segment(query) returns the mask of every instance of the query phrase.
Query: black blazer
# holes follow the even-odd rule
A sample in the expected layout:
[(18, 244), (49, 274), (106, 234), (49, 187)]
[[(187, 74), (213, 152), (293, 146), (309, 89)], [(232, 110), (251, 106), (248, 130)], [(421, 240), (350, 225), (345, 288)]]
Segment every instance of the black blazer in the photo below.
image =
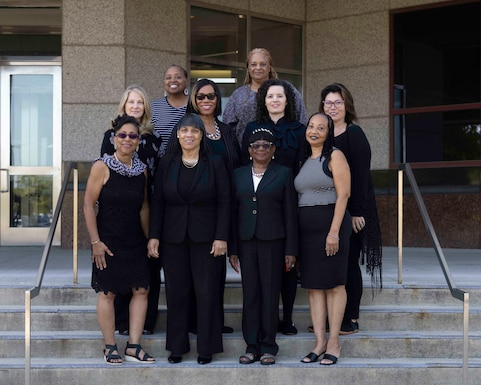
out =
[(229, 177), (222, 158), (214, 154), (205, 154), (200, 156), (191, 189), (191, 195), (189, 201), (185, 201), (179, 193), (178, 188), (178, 175), (182, 166), (181, 153), (174, 156), (164, 156), (161, 160), (155, 177), (154, 190), (152, 197), (150, 212), (149, 238), (156, 238), (162, 241), (173, 243), (180, 243), (184, 241), (187, 234), (193, 242), (211, 242), (215, 240), (223, 240), (227, 241), (229, 236), (231, 195)]
[[(234, 169), (240, 166), (241, 159), (240, 148), (235, 133), (231, 128), (231, 127), (216, 118), (217, 123), (222, 136), (221, 135), (221, 140), (223, 141), (226, 148), (228, 160), (226, 166), (230, 175)], [(173, 133), (170, 137), (165, 150), (166, 155), (173, 154), (175, 150), (178, 139), (176, 138), (175, 129)], [(216, 153), (209, 147), (209, 140), (205, 140), (205, 144), (207, 148), (211, 153)]]
[(235, 201), (234, 219), (235, 235), (229, 245), (229, 255), (238, 254), (238, 241), (249, 240), (255, 237), (262, 240), (273, 240), (285, 238), (285, 254), (297, 256), (298, 252), (297, 194), (294, 187), (292, 172), (289, 168), (270, 162), (266, 171), (259, 184), (256, 193), (254, 190), (251, 164), (234, 170), (233, 179), (233, 194)]

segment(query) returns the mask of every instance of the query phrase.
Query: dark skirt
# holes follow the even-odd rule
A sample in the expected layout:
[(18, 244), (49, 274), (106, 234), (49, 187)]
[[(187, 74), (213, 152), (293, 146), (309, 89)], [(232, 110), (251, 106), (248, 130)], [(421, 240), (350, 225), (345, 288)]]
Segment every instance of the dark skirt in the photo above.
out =
[(326, 205), (324, 206), (313, 206), (301, 207), (299, 210), (299, 258), (301, 283), (301, 287), (309, 289), (319, 289), (323, 290), (346, 284), (349, 244), (349, 240), (352, 229), (351, 217), (347, 210), (344, 216), (339, 235), (340, 239), (339, 244), (339, 251), (333, 256), (327, 256), (326, 251), (326, 238), (330, 228), (334, 212), (334, 205)]

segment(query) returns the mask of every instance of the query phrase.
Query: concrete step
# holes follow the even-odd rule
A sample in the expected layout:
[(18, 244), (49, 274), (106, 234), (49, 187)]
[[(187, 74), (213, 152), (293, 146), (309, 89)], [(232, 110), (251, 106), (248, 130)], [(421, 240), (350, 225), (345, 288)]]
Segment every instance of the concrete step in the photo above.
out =
[[(455, 306), (373, 306), (360, 307), (360, 324), (361, 330), (366, 331), (382, 330), (387, 331), (407, 331), (412, 330), (438, 331), (461, 330), (463, 326), (463, 310), (461, 305)], [(98, 326), (95, 306), (35, 306), (31, 308), (31, 319), (32, 331), (61, 331), (76, 330), (93, 331), (98, 330)], [(0, 311), (0, 331), (20, 331), (24, 329), (24, 306), (1, 306)], [(306, 331), (308, 326), (312, 325), (308, 305), (294, 307), (293, 319), (299, 331)], [(231, 326), (237, 331), (241, 330), (242, 307), (238, 305), (227, 306), (225, 308), (225, 324)], [(481, 331), (481, 307), (470, 307), (470, 331)], [(166, 307), (160, 307), (156, 330), (160, 332), (165, 331), (166, 323)]]
[[(296, 360), (278, 360), (275, 366), (263, 366), (258, 363), (250, 365), (242, 365), (228, 361), (217, 360), (208, 365), (201, 366), (196, 363), (194, 355), (175, 366), (163, 361), (148, 365), (125, 363), (119, 367), (107, 367), (104, 362), (97, 359), (88, 359), (78, 358), (74, 361), (70, 359), (33, 359), (31, 367), (32, 384), (66, 385), (89, 384), (116, 385), (122, 384), (217, 385), (243, 385), (247, 384), (264, 385), (272, 384), (281, 385), (299, 384), (303, 385), (320, 384), (338, 385), (353, 384), (362, 385), (375, 384), (404, 385), (408, 384), (425, 385), (454, 385), (462, 383), (462, 362), (458, 359), (415, 359), (409, 358), (397, 359), (368, 359), (344, 358), (332, 366), (321, 366), (317, 364), (303, 364)], [(2, 384), (23, 384), (25, 376), (25, 363), (21, 360), (0, 360), (0, 371), (2, 375)], [(471, 359), (469, 366), (466, 385), (478, 385), (481, 377), (481, 359)]]
[[(420, 358), (461, 359), (463, 351), (463, 335), (461, 331), (379, 331), (361, 332), (341, 337), (343, 358), (378, 359), (390, 359), (408, 357), (415, 359)], [(31, 338), (31, 355), (35, 358), (70, 358), (74, 361), (81, 351), (81, 358), (96, 358), (101, 359), (101, 353), (103, 346), (103, 340), (100, 332), (71, 331), (67, 332), (33, 332)], [(285, 336), (279, 333), (276, 339), (279, 346), (278, 360), (299, 360), (305, 355), (310, 352), (314, 344), (314, 334), (305, 332), (292, 336)], [(22, 358), (25, 353), (25, 345), (24, 334), (20, 332), (1, 332), (0, 337), (0, 359), (15, 358)], [(216, 355), (214, 359), (226, 362), (236, 363), (240, 354), (244, 353), (246, 345), (240, 332), (231, 333), (223, 336), (224, 352)], [(165, 332), (149, 336), (144, 336), (141, 343), (146, 350), (160, 361), (166, 361), (169, 354), (165, 349)], [(481, 332), (470, 331), (469, 335), (470, 343), (470, 358), (481, 358)], [(123, 353), (128, 337), (124, 336), (117, 336), (118, 350)], [(191, 352), (186, 357), (195, 356), (196, 348), (196, 336), (191, 334)]]
[[(447, 305), (459, 306), (462, 302), (452, 297), (447, 286), (432, 286), (393, 285), (383, 288), (381, 292), (375, 294), (373, 299), (371, 287), (364, 287), (361, 305), (365, 306), (374, 305), (417, 305), (429, 303), (442, 306)], [(32, 306), (57, 305), (95, 305), (98, 296), (89, 286), (67, 286), (43, 287), (38, 296), (32, 299)], [(16, 305), (25, 306), (25, 291), (30, 288), (6, 287), (0, 286), (0, 307), (4, 305)], [(226, 305), (242, 304), (242, 292), (240, 283), (226, 284), (224, 299)], [(481, 306), (481, 287), (459, 288), (466, 291), (470, 294), (469, 302), (471, 306)], [(296, 305), (308, 305), (307, 290), (298, 287), (296, 298)], [(162, 285), (159, 301), (161, 306), (166, 304), (164, 287)]]

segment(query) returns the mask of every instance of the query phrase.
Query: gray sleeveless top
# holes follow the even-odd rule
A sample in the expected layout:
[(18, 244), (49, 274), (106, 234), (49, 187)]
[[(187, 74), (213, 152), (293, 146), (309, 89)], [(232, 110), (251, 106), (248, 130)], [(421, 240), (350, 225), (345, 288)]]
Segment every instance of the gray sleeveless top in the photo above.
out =
[(319, 156), (313, 159), (309, 158), (304, 163), (294, 181), (295, 187), (298, 194), (298, 207), (334, 204), (336, 202), (337, 196), (334, 186), (332, 175), (327, 175), (324, 170), (328, 170), (325, 156), (319, 162)]

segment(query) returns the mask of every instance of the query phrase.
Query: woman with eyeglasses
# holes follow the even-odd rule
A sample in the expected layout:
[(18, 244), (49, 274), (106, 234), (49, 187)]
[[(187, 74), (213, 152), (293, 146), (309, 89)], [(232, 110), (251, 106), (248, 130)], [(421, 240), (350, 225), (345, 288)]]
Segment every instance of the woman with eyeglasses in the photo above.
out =
[(129, 337), (125, 351), (125, 361), (152, 364), (156, 360), (143, 350), (140, 343), (145, 320), (150, 283), (146, 236), (148, 231), (149, 211), (147, 188), (147, 166), (133, 155), (140, 141), (140, 125), (135, 117), (124, 114), (112, 122), (115, 151), (112, 155), (105, 155), (94, 160), (87, 183), (84, 200), (84, 215), (92, 249), (92, 288), (98, 293), (97, 308), (97, 315), (100, 328), (105, 341), (103, 356), (106, 363), (112, 365), (121, 365), (123, 360), (119, 353), (115, 340), (115, 319), (114, 300), (116, 296), (131, 293), (129, 320)]
[[(147, 176), (149, 200), (151, 195), (155, 171), (160, 159), (160, 151), (162, 140), (159, 134), (155, 132), (151, 120), (151, 113), (149, 97), (144, 89), (137, 85), (131, 85), (123, 93), (118, 108), (118, 115), (125, 114), (133, 117), (138, 121), (140, 129), (140, 135), (139, 142), (135, 154), (147, 167), (148, 174)], [(148, 309), (143, 334), (148, 335), (153, 333), (156, 324), (158, 313), (158, 307), (160, 288), (160, 261), (156, 259), (149, 259), (151, 275), (151, 289), (149, 293)], [(116, 296), (115, 303), (115, 317), (116, 329), (122, 335), (129, 335), (129, 305), (131, 296), (128, 292), (125, 296), (121, 295)], [(114, 132), (112, 128), (105, 132), (101, 148), (101, 157), (105, 154), (111, 155), (115, 152), (114, 141)]]
[[(331, 118), (323, 113), (315, 113), (309, 120), (306, 132), (307, 149), (306, 153), (307, 157), (295, 179), (295, 188), (298, 193), (299, 217), (299, 255), (301, 286), (308, 290), (309, 306), (316, 339), (314, 347), (300, 362), (305, 363), (314, 363), (320, 359), (321, 365), (335, 365), (341, 353), (339, 333), (346, 302), (346, 290), (349, 238), (351, 231), (349, 213), (346, 209), (350, 191), (350, 173), (348, 164), (343, 153), (334, 147), (334, 126)], [(326, 335), (326, 321), (329, 315), (329, 339)]]
[(350, 239), (348, 266), (348, 274), (346, 287), (347, 295), (347, 303), (340, 334), (351, 334), (359, 331), (359, 311), (363, 287), (362, 276), (359, 264), (360, 257), (366, 261), (366, 270), (370, 275), (373, 288), (382, 289), (382, 249), (381, 234), (373, 185), (370, 172), (371, 150), (367, 137), (361, 127), (355, 123), (357, 118), (352, 95), (348, 89), (341, 83), (334, 83), (322, 89), (319, 110), (331, 116), (334, 123), (334, 145), (345, 153), (351, 172), (351, 194), (348, 204), (348, 209), (352, 217), (352, 233)]
[[(235, 90), (230, 97), (223, 114), (222, 120), (230, 126), (236, 134), (239, 144), (242, 145), (244, 131), (248, 123), (256, 119), (256, 100), (258, 91), (263, 82), (272, 79), (277, 79), (278, 75), (273, 66), (273, 61), (270, 52), (264, 48), (254, 48), (247, 54), (246, 65), (247, 69), (244, 84)], [(295, 100), (296, 112), (296, 119), (303, 123), (307, 123), (307, 116), (302, 96), (298, 90), (290, 83), (286, 81), (293, 90)]]
[[(252, 132), (260, 128), (267, 128), (273, 133), (276, 152), (274, 161), (279, 164), (290, 168), (294, 176), (298, 173), (300, 163), (304, 156), (305, 126), (296, 119), (296, 99), (293, 89), (284, 80), (271, 79), (264, 82), (258, 91), (256, 120), (248, 124), (244, 133), (244, 139), (241, 151), (242, 163), (247, 165), (249, 161), (248, 139)], [(284, 272), (281, 291), (283, 320), (279, 320), (279, 331), (286, 335), (294, 335), (298, 333), (293, 321), (292, 316), (297, 288), (297, 267)]]
[[(234, 169), (240, 165), (240, 148), (234, 133), (229, 126), (219, 120), (219, 116), (222, 110), (221, 95), (218, 85), (210, 79), (203, 78), (198, 80), (192, 88), (191, 93), (187, 107), (187, 113), (197, 113), (203, 122), (205, 129), (205, 144), (209, 151), (222, 157), (227, 167), (227, 168), (230, 177)], [(195, 315), (196, 304), (194, 300), (191, 306), (192, 312), (190, 330), (195, 333), (197, 329), (197, 321)], [(223, 307), (226, 270), (224, 267), (224, 272), (221, 283), (222, 283), (221, 301), (222, 307), (221, 311), (224, 319), (224, 311)], [(175, 145), (176, 138), (171, 138), (168, 143), (166, 152), (171, 153)], [(223, 333), (233, 333), (233, 328), (225, 325), (223, 320)]]
[(234, 212), (234, 236), (229, 248), (231, 266), (237, 273), (241, 269), (243, 297), (242, 331), (247, 347), (245, 353), (239, 357), (239, 364), (249, 364), (259, 361), (263, 365), (271, 365), (275, 363), (279, 348), (276, 342), (279, 310), (279, 297), (282, 281), (283, 271), (291, 271), (295, 266), (297, 251), (297, 205), (291, 169), (272, 161), (276, 153), (275, 137), (269, 128), (258, 127), (245, 140), (252, 161), (247, 165), (234, 170), (233, 178)]
[(198, 114), (187, 114), (179, 121), (176, 131), (176, 145), (172, 152), (165, 155), (161, 160), (156, 174), (151, 205), (148, 249), (149, 255), (155, 258), (162, 257), (165, 276), (167, 311), (166, 347), (171, 353), (168, 358), (169, 363), (176, 364), (181, 362), (184, 354), (190, 351), (189, 329), (190, 323), (190, 297), (195, 294), (197, 305), (197, 347), (199, 364), (207, 364), (212, 361), (213, 355), (223, 351), (222, 336), (221, 291), (230, 226), (231, 208), (231, 196), (230, 179), (222, 157), (211, 153), (206, 149), (204, 124)]

